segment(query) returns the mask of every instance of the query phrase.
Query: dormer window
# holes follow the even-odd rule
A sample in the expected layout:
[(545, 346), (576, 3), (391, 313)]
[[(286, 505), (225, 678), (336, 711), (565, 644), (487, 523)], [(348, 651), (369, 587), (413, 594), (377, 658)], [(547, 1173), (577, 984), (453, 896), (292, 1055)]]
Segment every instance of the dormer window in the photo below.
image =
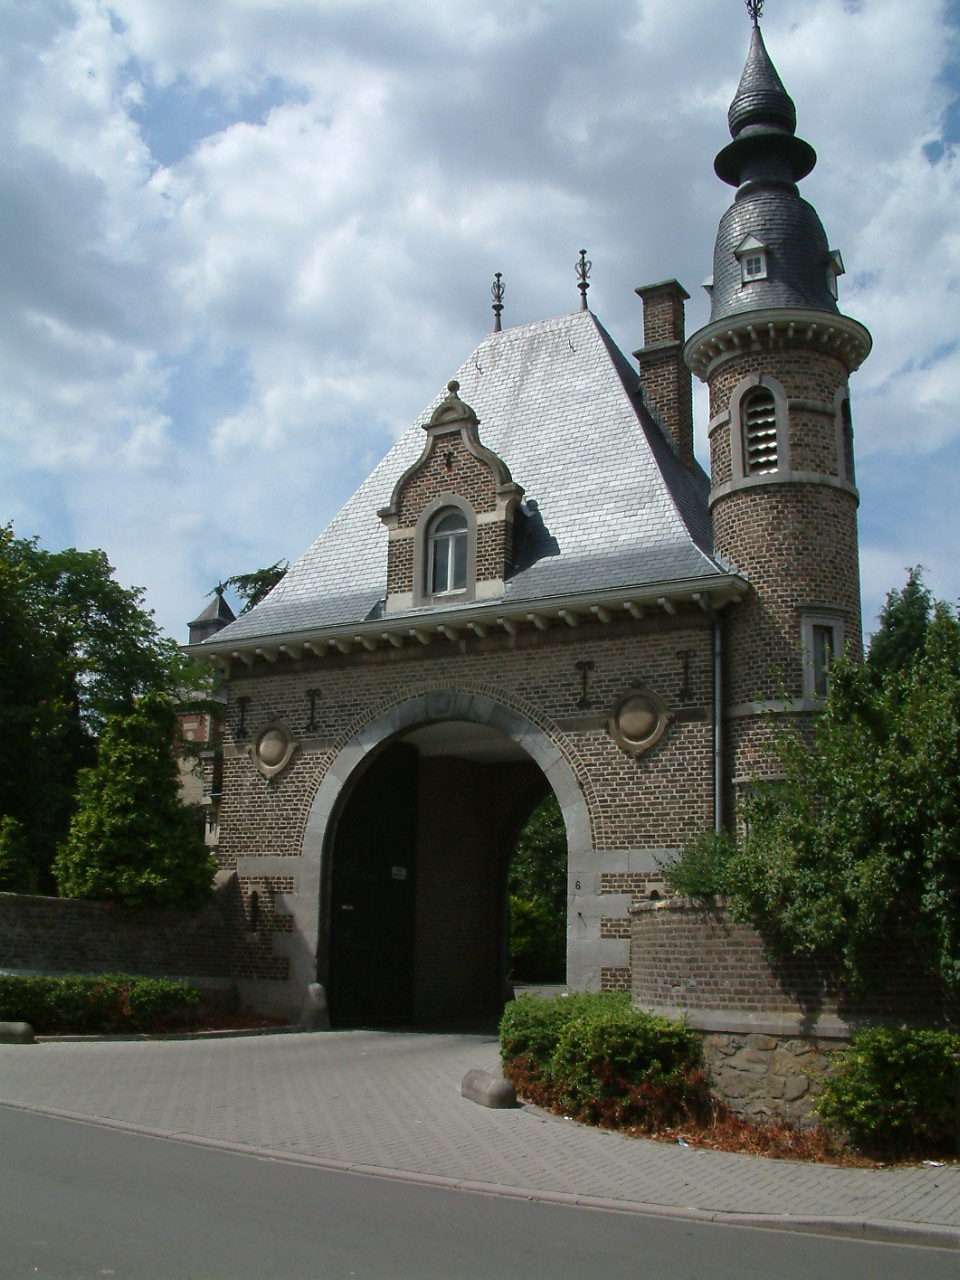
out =
[(431, 595), (442, 595), (466, 590), (467, 583), (468, 545), (468, 526), (465, 514), (460, 510), (447, 508), (439, 513), (431, 525), (428, 537), (428, 577)]
[(741, 284), (746, 285), (768, 277), (768, 252), (767, 247), (755, 237), (750, 235), (743, 240), (735, 251), (735, 256), (739, 259), (741, 270)]

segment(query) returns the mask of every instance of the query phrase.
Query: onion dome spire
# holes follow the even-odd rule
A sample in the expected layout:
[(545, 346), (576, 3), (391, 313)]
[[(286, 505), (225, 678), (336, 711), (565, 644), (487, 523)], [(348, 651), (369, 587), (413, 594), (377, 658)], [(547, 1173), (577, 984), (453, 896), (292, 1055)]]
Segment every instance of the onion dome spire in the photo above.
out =
[(777, 176), (788, 182), (796, 182), (808, 174), (816, 164), (816, 153), (809, 144), (795, 136), (797, 122), (795, 105), (786, 90), (767, 52), (759, 25), (754, 24), (749, 52), (737, 91), (728, 111), (728, 125), (733, 140), (717, 156), (714, 169), (722, 180), (734, 186), (761, 174), (769, 180)]

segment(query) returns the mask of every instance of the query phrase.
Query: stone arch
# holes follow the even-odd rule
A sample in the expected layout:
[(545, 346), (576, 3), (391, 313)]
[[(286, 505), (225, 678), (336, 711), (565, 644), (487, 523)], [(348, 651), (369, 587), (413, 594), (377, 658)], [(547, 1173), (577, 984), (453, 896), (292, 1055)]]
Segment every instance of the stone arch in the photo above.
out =
[(407, 699), (383, 712), (365, 725), (344, 744), (328, 767), (313, 800), (304, 833), (301, 856), (319, 866), (322, 862), (328, 823), (336, 808), (343, 788), (368, 754), (398, 735), (417, 726), (440, 720), (465, 720), (487, 725), (502, 732), (520, 745), (543, 772), (560, 805), (566, 829), (570, 854), (582, 854), (591, 851), (591, 827), (587, 803), (570, 763), (545, 731), (514, 710), (485, 695), (453, 690), (433, 690)]
[(360, 767), (387, 744), (416, 727), (445, 720), (474, 722), (495, 729), (518, 743), (543, 774), (560, 805), (567, 835), (568, 861), (579, 863), (593, 850), (589, 807), (573, 766), (547, 732), (515, 710), (484, 694), (447, 689), (437, 689), (407, 698), (375, 716), (341, 745), (326, 771), (310, 807), (301, 847), (299, 888), (293, 908), (296, 929), (304, 941), (304, 953), (319, 954), (321, 943), (321, 896), (333, 849), (331, 836), (334, 820)]

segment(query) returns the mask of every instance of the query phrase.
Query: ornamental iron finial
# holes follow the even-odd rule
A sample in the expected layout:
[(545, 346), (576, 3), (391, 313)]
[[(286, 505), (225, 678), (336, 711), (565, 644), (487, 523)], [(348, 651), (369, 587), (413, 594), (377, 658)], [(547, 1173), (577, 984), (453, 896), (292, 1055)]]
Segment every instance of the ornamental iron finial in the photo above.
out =
[(758, 26), (762, 12), (764, 0), (745, 0), (746, 6), (752, 20), (754, 26)]
[(581, 310), (588, 310), (586, 294), (589, 287), (589, 277), (592, 267), (592, 262), (586, 259), (586, 249), (581, 249), (578, 261), (576, 267), (578, 278), (578, 288), (581, 294)]
[(492, 309), (495, 315), (494, 332), (501, 332), (501, 315), (503, 308), (503, 300), (505, 292), (505, 286), (502, 282), (502, 272), (496, 272), (494, 282), (491, 288), (491, 294), (493, 298)]

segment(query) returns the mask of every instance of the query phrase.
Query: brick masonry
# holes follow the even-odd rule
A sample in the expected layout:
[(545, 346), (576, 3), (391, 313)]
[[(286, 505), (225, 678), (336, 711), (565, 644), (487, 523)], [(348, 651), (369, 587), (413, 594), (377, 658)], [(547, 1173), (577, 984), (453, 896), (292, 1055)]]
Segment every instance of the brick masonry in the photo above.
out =
[(771, 960), (759, 935), (751, 926), (732, 921), (723, 906), (677, 899), (640, 903), (631, 908), (631, 998), (638, 1007), (682, 1017), (702, 1033), (713, 1089), (736, 1111), (753, 1116), (773, 1115), (808, 1122), (821, 1077), (835, 1051), (847, 1044), (858, 1027), (875, 1021), (936, 1023), (957, 1015), (936, 987), (900, 964), (889, 968), (880, 987), (884, 996), (871, 999), (855, 998), (812, 962), (797, 958), (784, 961)]
[[(332, 768), (380, 716), (428, 694), (483, 698), (541, 735), (572, 776), (585, 819), (581, 845), (571, 857), (568, 933), (571, 964), (580, 986), (629, 988), (627, 906), (634, 897), (663, 889), (657, 858), (667, 858), (710, 823), (713, 809), (711, 628), (702, 610), (691, 608), (675, 615), (521, 632), (517, 635), (467, 639), (294, 661), (235, 673), (230, 682), (224, 744), (224, 796), (218, 857), (224, 869), (238, 868), (245, 904), (255, 887), (257, 860), (269, 860), (271, 877), (289, 859), (295, 900), (311, 814)], [(416, 978), (418, 1013), (428, 1020), (439, 1009), (467, 1008), (477, 991), (485, 1003), (501, 981), (497, 950), (502, 941), (503, 862), (511, 795), (525, 786), (540, 795), (550, 781), (535, 765), (505, 764), (463, 782), (437, 783), (437, 762), (422, 761)], [(620, 697), (639, 684), (658, 692), (672, 718), (660, 742), (636, 759), (616, 745), (606, 721)], [(263, 983), (284, 983), (291, 973), (283, 925), (268, 913), (271, 895), (258, 891), (263, 932), (244, 938), (242, 977), (260, 984), (255, 999), (265, 999)], [(250, 756), (261, 726), (277, 722), (287, 725), (297, 747), (287, 768), (269, 779), (256, 769)], [(435, 870), (431, 859), (455, 846), (458, 869)], [(330, 840), (323, 845), (320, 895), (328, 892)], [(450, 822), (438, 795), (456, 797)], [(590, 662), (585, 708), (580, 662)], [(307, 691), (316, 689), (314, 726), (307, 732), (311, 703)], [(321, 928), (317, 953), (323, 970), (326, 935)], [(247, 736), (238, 739), (241, 697)], [(309, 909), (302, 900), (292, 913)]]
[(236, 876), (220, 876), (211, 902), (198, 913), (154, 910), (128, 911), (108, 903), (0, 893), (0, 969), (15, 972), (39, 972), (55, 974), (125, 972), (143, 976), (230, 979), (234, 965), (234, 942), (238, 934), (240, 907)]

